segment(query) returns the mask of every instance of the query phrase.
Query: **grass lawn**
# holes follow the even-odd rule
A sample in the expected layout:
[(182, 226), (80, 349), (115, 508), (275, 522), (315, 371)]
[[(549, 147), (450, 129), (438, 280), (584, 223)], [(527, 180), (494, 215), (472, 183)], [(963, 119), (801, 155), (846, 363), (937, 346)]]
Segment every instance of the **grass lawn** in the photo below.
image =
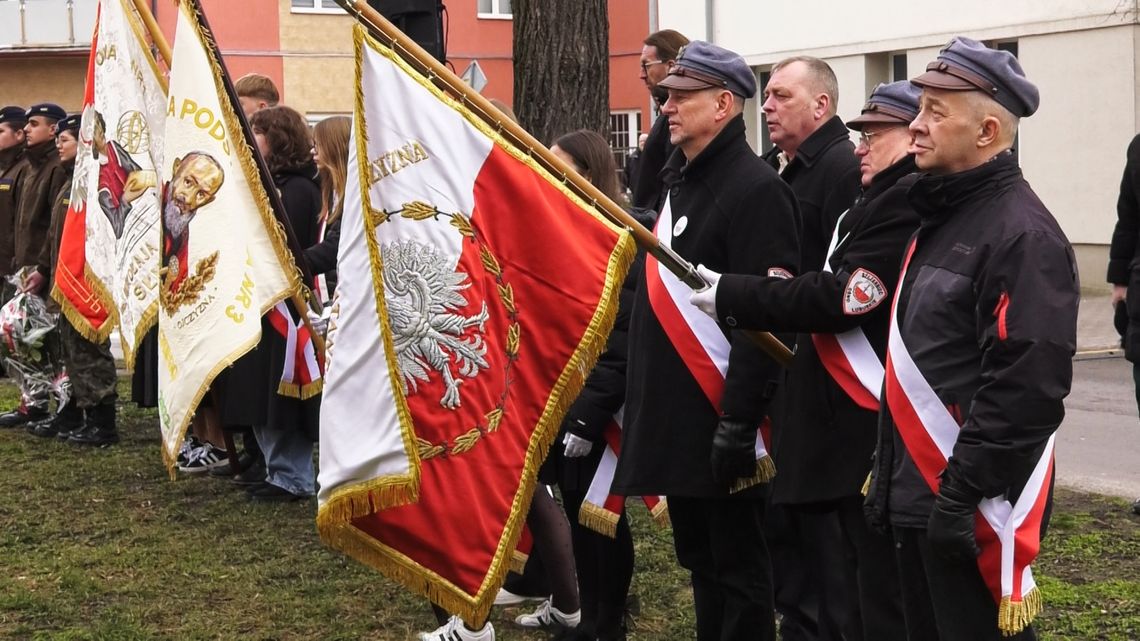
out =
[[(29, 436), (22, 430), (0, 430), (0, 638), (44, 640), (221, 639), (285, 640), (318, 639), (406, 639), (435, 625), (428, 605), (373, 571), (321, 545), (314, 528), (315, 502), (271, 506), (247, 503), (241, 491), (226, 481), (182, 477), (171, 483), (160, 461), (155, 414), (128, 406), (120, 409), (121, 445), (104, 450), (87, 450)], [(1045, 594), (1046, 610), (1038, 622), (1042, 640), (1130, 640), (1140, 638), (1140, 517), (1132, 516), (1120, 500), (1061, 491), (1037, 575)], [(638, 566), (633, 589), (641, 603), (631, 640), (690, 639), (693, 635), (692, 606), (685, 575), (677, 568), (668, 532), (652, 525), (642, 506), (632, 507)], [(541, 635), (523, 633), (509, 623), (520, 609), (499, 609), (492, 614), (499, 640), (540, 639)], [(7, 380), (0, 385), (0, 409), (14, 405), (15, 391)]]

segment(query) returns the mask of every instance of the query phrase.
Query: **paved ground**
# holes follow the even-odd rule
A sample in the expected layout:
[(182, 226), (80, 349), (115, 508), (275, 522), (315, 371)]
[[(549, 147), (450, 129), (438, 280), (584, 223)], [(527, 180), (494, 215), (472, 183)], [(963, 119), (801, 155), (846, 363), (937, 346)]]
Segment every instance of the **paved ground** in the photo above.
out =
[(1066, 418), (1058, 433), (1057, 454), (1057, 481), (1064, 486), (1134, 499), (1140, 496), (1140, 425), (1131, 374), (1132, 365), (1118, 354), (1113, 356), (1079, 357), (1075, 363), (1073, 391), (1066, 402)]

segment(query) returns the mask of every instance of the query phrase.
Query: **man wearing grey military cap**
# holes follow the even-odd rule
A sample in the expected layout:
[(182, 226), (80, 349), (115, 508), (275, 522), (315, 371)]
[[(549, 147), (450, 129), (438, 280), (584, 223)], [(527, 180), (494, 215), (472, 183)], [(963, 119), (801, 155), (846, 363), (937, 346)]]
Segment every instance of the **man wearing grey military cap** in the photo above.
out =
[(816, 640), (862, 639), (883, 641), (907, 639), (892, 541), (886, 533), (869, 530), (863, 518), (861, 490), (869, 472), (876, 438), (891, 296), (895, 290), (903, 249), (919, 221), (905, 194), (917, 178), (913, 157), (907, 153), (910, 137), (907, 127), (918, 111), (919, 89), (907, 81), (876, 86), (861, 113), (846, 125), (861, 134), (855, 153), (861, 163), (863, 191), (836, 224), (824, 263), (818, 268), (790, 279), (712, 273), (702, 266), (698, 269), (714, 286), (691, 295), (691, 302), (712, 316), (737, 327), (772, 331), (797, 330), (797, 348), (783, 394), (782, 410), (773, 418), (774, 456), (779, 474), (772, 480), (773, 503), (786, 509), (797, 548), (819, 596)]
[[(758, 432), (782, 375), (780, 366), (744, 335), (710, 319), (688, 304), (685, 286), (650, 258), (630, 316), (626, 399), (621, 454), (615, 476), (615, 491), (625, 494), (667, 495), (677, 558), (692, 577), (698, 641), (772, 641), (776, 638), (770, 566), (762, 529), (766, 475), (771, 462), (758, 444)], [(694, 41), (684, 48), (661, 86), (669, 91), (663, 111), (675, 149), (663, 171), (666, 194), (656, 232), (661, 241), (692, 263), (705, 263), (715, 270), (758, 275), (792, 273), (799, 263), (798, 214), (792, 192), (746, 143), (743, 104), (756, 93), (755, 75), (740, 55), (704, 41)]]
[(879, 444), (867, 508), (871, 519), (891, 524), (896, 541), (910, 639), (992, 641), (1002, 638), (1036, 639), (1030, 622), (1041, 609), (1041, 596), (1029, 576), (1050, 511), (1053, 436), (1064, 415), (1063, 400), (1071, 386), (1079, 287), (1073, 250), (1054, 218), (1026, 182), (1011, 151), (1020, 118), (1034, 114), (1040, 94), (1012, 55), (960, 36), (952, 41), (913, 83), (922, 88), (919, 113), (910, 127), (917, 167), (924, 172), (907, 194), (922, 221), (908, 247), (893, 312)]

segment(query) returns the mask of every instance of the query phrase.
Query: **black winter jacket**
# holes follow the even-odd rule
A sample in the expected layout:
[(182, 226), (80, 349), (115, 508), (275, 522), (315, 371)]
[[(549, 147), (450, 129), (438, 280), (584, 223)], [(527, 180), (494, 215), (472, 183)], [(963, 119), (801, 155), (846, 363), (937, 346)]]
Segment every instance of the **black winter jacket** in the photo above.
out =
[[(833, 116), (802, 143), (780, 176), (791, 186), (800, 208), (803, 224), (800, 273), (818, 270), (823, 263), (831, 233), (839, 216), (850, 207), (860, 193), (860, 179), (859, 162), (855, 156), (849, 130), (838, 116)], [(764, 159), (775, 169), (779, 169), (779, 148), (774, 148), (764, 155)]]
[(1126, 298), (1127, 324), (1123, 333), (1126, 359), (1140, 364), (1140, 135), (1136, 135), (1128, 146), (1127, 161), (1123, 174), (1117, 206), (1117, 221), (1111, 241), (1107, 280), (1114, 285), (1122, 285), (1128, 288)]
[[(773, 423), (773, 455), (778, 473), (773, 482), (773, 500), (778, 503), (803, 504), (858, 495), (869, 471), (877, 434), (878, 412), (859, 407), (826, 370), (809, 333), (838, 333), (861, 327), (881, 363), (885, 360), (890, 304), (897, 282), (903, 250), (919, 221), (905, 194), (917, 178), (913, 157), (908, 156), (881, 172), (842, 218), (838, 233), (839, 242), (829, 261), (831, 272), (815, 270), (790, 279), (732, 275), (724, 275), (717, 286), (717, 312), (723, 322), (735, 322), (737, 327), (770, 331), (797, 331), (797, 349)], [(851, 275), (862, 269), (884, 286), (867, 305), (844, 305)]]
[[(785, 183), (750, 150), (745, 139), (743, 117), (736, 117), (689, 163), (679, 148), (675, 150), (663, 173), (674, 222), (688, 218), (682, 233), (674, 237), (672, 247), (682, 258), (721, 273), (767, 274), (772, 269), (793, 272), (798, 264), (800, 226), (794, 196)], [(728, 497), (728, 486), (713, 482), (710, 463), (711, 441), (719, 416), (678, 354), (652, 310), (643, 280), (637, 293), (629, 329), (630, 346), (621, 455), (615, 477), (615, 488), (624, 495), (672, 495), (696, 497)], [(781, 375), (780, 366), (742, 333), (722, 328), (732, 347), (720, 406), (725, 414), (761, 423)]]
[[(946, 176), (923, 175), (910, 190), (909, 197), (922, 222), (914, 238), (915, 248), (899, 292), (897, 325), (911, 358), (935, 393), (962, 427), (947, 466), (959, 487), (963, 485), (983, 497), (1005, 496), (1014, 502), (1046, 442), (1064, 418), (1063, 398), (1070, 392), (1080, 287), (1072, 248), (1058, 224), (1029, 186), (1011, 154), (1003, 153), (977, 168)], [(871, 520), (896, 526), (925, 528), (935, 499), (901, 441), (889, 407), (883, 404), (876, 466), (868, 504)]]
[(652, 126), (640, 156), (638, 171), (633, 187), (631, 201), (633, 207), (659, 211), (663, 200), (664, 185), (661, 172), (674, 151), (674, 147), (670, 141), (668, 118), (660, 115)]

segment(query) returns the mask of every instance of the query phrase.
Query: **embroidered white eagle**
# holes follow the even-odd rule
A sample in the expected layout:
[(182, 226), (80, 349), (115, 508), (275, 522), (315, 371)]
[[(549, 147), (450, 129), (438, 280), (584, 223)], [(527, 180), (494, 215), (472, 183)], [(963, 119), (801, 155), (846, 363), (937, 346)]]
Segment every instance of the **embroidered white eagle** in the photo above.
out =
[(441, 375), (446, 388), (439, 405), (451, 411), (461, 406), (459, 387), (463, 378), (474, 378), (481, 370), (489, 367), (485, 357), (487, 350), (482, 333), (489, 316), (485, 301), (477, 314), (468, 317), (456, 312), (469, 304), (462, 292), (470, 287), (467, 274), (450, 268), (444, 257), (432, 246), (405, 239), (381, 247), (384, 286), (397, 363), (401, 372), (405, 394), (416, 394), (418, 382), (429, 382), (433, 370)]

